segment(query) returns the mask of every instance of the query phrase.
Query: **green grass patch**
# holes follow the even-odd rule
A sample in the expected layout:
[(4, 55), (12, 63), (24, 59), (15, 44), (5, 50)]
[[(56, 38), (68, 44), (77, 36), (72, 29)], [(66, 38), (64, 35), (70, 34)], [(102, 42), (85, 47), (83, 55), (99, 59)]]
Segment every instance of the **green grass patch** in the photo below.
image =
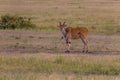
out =
[(75, 74), (88, 75), (92, 74), (107, 75), (119, 75), (120, 73), (120, 65), (110, 62), (113, 64), (109, 64), (104, 62), (105, 63), (99, 62), (100, 63), (94, 62), (92, 62), (92, 63), (88, 61), (84, 62), (85, 61), (84, 58), (81, 62), (81, 60), (77, 60), (65, 59), (65, 57), (59, 56), (57, 56), (52, 59), (39, 59), (35, 57), (28, 57), (30, 58), (24, 57), (11, 57), (1, 56), (0, 59), (0, 70), (4, 72), (4, 71), (11, 72), (19, 72), (21, 73), (26, 72), (43, 73), (50, 73), (71, 74)]

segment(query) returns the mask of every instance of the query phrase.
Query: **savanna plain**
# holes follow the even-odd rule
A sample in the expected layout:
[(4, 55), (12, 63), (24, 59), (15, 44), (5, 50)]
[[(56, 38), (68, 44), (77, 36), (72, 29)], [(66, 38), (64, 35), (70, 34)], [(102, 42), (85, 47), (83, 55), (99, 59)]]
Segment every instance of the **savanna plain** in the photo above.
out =
[[(120, 14), (119, 16), (120, 10), (120, 0), (0, 0), (0, 14), (1, 16), (5, 14), (18, 15), (28, 17), (30, 17), (34, 23), (39, 27), (32, 30), (16, 29), (18, 30), (0, 30), (0, 80), (120, 80)], [(63, 38), (61, 41), (61, 34), (57, 26), (59, 21), (66, 22), (68, 26), (75, 27), (79, 27), (84, 26), (88, 28), (89, 32), (88, 36), (89, 46), (89, 53), (82, 53), (83, 44), (81, 40), (73, 40), (72, 42), (71, 49), (71, 53), (65, 53), (65, 42)]]

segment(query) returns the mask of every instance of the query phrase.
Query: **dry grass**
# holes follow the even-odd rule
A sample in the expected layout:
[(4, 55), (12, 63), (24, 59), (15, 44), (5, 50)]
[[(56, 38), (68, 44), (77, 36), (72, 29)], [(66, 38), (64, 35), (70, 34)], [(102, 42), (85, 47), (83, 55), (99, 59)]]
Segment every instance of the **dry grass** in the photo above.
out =
[(99, 75), (86, 75), (88, 76), (80, 75), (75, 75), (71, 74), (69, 75), (57, 74), (55, 73), (51, 74), (47, 75), (49, 74), (45, 74), (37, 73), (39, 74), (33, 73), (29, 73), (25, 74), (13, 75), (9, 74), (9, 76), (5, 76), (0, 78), (2, 80), (119, 80), (120, 77), (118, 76), (113, 76)]
[[(84, 69), (88, 69), (92, 68), (91, 72), (95, 70), (96, 69), (98, 69), (96, 65), (99, 65), (100, 68), (100, 64), (105, 66), (101, 67), (106, 70), (108, 69), (109, 71), (110, 65), (113, 65), (114, 68), (113, 69), (119, 69), (120, 55), (101, 55), (78, 54), (57, 54), (41, 53), (37, 53), (31, 54), (27, 53), (21, 54), (12, 54), (14, 53), (8, 54), (3, 53), (1, 54), (0, 55), (0, 79), (5, 80), (5, 79), (14, 80), (50, 80), (86, 80), (106, 80), (119, 80), (120, 76), (118, 75), (110, 75), (96, 74), (97, 72), (93, 74), (87, 73), (89, 74), (82, 74), (84, 73)], [(76, 69), (76, 65), (78, 69), (77, 70), (79, 71), (80, 68), (82, 71), (81, 75), (79, 72), (78, 73), (70, 71), (73, 69), (73, 70)], [(65, 70), (65, 72), (62, 72), (62, 70)], [(87, 67), (88, 64), (92, 64), (90, 65)], [(79, 62), (77, 65), (76, 62)], [(60, 61), (61, 59), (62, 61), (62, 62)], [(86, 65), (86, 66), (84, 65), (85, 63)], [(79, 67), (82, 66), (84, 67)], [(111, 68), (112, 70), (112, 66)], [(57, 72), (56, 70), (57, 68)], [(75, 63), (72, 63), (73, 62)], [(54, 65), (56, 66), (53, 66)], [(73, 68), (70, 68), (71, 67)]]
[(68, 24), (68, 26), (76, 26), (74, 27), (80, 26), (84, 26), (88, 27), (91, 33), (96, 33), (113, 34), (119, 34), (120, 32), (119, 28), (120, 24), (120, 15), (119, 17), (120, 10), (119, 12), (120, 5), (120, 1), (116, 0), (95, 0), (58, 0), (21, 0), (18, 4), (18, 0), (0, 0), (0, 14), (2, 15), (7, 13), (21, 15), (28, 17), (32, 17), (34, 21), (34, 23), (36, 23), (40, 29), (45, 30), (52, 30), (57, 29), (57, 23), (60, 21), (66, 21)]

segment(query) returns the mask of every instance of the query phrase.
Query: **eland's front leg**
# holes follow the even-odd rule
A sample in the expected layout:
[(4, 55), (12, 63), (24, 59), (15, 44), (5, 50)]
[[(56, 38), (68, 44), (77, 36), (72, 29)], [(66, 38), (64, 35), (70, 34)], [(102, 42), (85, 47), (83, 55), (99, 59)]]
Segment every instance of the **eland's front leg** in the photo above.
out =
[(65, 52), (69, 53), (70, 52), (71, 40), (68, 38), (66, 38), (66, 46), (67, 50)]
[(70, 51), (70, 47), (71, 43), (69, 42), (65, 44), (67, 45), (66, 46), (67, 50), (64, 52), (69, 53)]

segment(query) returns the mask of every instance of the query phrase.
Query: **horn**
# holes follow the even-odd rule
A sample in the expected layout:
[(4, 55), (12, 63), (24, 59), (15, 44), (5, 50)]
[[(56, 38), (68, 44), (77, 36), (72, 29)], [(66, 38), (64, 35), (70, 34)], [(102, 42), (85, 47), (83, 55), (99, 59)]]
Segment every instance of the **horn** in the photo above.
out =
[(65, 25), (67, 23), (65, 22), (62, 24)]

